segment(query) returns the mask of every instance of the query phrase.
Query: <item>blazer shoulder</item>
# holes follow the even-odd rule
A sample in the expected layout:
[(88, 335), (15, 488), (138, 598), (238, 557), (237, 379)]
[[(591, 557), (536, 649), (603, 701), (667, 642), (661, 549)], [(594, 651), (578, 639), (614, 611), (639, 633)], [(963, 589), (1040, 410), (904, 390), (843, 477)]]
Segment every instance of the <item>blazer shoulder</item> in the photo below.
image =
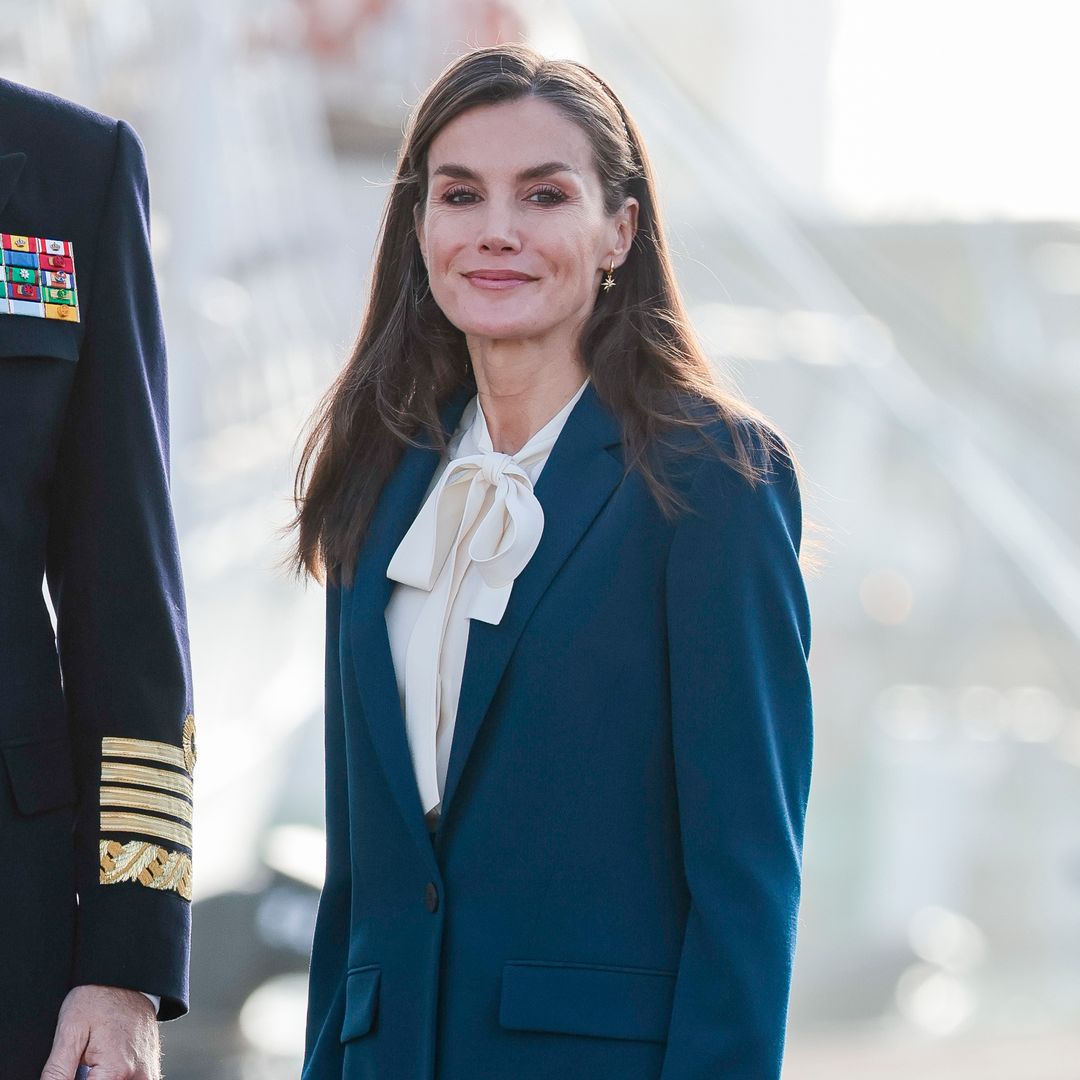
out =
[(796, 469), (794, 456), (783, 435), (770, 421), (753, 411), (733, 412), (723, 409), (716, 402), (683, 396), (678, 402), (678, 412), (685, 422), (663, 439), (661, 446), (662, 465), (681, 496), (703, 487), (755, 488), (761, 484), (778, 480), (793, 481)]
[[(684, 500), (684, 512), (676, 523), (675, 535), (684, 534), (695, 547), (707, 547), (714, 541), (726, 546), (728, 557), (738, 559), (753, 549), (793, 552), (797, 560), (801, 549), (803, 530), (803, 507), (798, 468), (785, 440), (773, 426), (754, 423), (740, 434), (749, 450), (754, 472), (749, 476), (724, 454), (701, 454)], [(725, 432), (716, 432), (718, 444), (734, 437), (725, 425)]]

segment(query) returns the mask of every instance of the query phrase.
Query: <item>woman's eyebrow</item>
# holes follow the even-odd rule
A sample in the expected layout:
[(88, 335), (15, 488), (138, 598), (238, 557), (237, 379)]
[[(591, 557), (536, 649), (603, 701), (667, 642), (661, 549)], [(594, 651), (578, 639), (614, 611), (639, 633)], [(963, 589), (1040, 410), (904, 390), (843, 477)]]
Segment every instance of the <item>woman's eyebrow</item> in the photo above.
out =
[[(551, 175), (560, 172), (567, 172), (579, 174), (579, 170), (572, 165), (561, 161), (548, 161), (525, 169), (517, 174), (517, 181), (527, 181)], [(481, 179), (480, 175), (466, 166), (454, 163), (447, 163), (438, 166), (432, 173), (432, 177), (441, 176), (447, 176), (453, 179), (477, 181)]]

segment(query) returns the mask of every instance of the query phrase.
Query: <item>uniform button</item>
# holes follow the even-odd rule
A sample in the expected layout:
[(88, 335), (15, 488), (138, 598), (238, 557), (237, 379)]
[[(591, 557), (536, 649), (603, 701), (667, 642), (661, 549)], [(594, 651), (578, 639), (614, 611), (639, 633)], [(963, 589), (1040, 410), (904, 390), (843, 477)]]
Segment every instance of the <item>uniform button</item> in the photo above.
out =
[(439, 904), (439, 896), (437, 888), (433, 882), (429, 882), (425, 888), (425, 904), (429, 912), (434, 913), (437, 911)]

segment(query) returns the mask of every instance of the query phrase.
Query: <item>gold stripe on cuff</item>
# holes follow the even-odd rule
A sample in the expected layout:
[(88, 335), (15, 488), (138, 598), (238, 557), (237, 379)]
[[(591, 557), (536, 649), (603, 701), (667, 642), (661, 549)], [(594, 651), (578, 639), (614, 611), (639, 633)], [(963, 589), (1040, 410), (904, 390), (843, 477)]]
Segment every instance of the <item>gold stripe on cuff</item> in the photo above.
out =
[(190, 799), (193, 795), (192, 782), (189, 777), (171, 771), (121, 762), (102, 761), (101, 782), (107, 783), (135, 784), (172, 792)]
[(178, 818), (190, 825), (192, 818), (192, 806), (188, 802), (163, 794), (132, 788), (102, 786), (100, 790), (100, 806), (113, 806), (165, 814)]
[(181, 748), (155, 741), (116, 737), (105, 737), (102, 741), (102, 756), (107, 757), (132, 758), (153, 761), (173, 766), (186, 772), (185, 756)]
[(189, 827), (165, 819), (137, 813), (102, 811), (100, 817), (100, 828), (103, 833), (134, 833), (168, 840), (192, 848), (192, 833)]

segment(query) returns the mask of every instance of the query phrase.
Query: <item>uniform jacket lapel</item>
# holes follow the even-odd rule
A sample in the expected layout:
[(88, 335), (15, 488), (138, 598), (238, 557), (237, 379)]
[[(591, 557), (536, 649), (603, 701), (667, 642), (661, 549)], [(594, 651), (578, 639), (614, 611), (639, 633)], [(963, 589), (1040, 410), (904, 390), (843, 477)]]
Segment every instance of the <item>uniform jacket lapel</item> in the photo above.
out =
[(0, 157), (0, 214), (4, 210), (15, 188), (26, 162), (26, 155), (22, 153), (12, 153)]
[[(441, 817), (445, 821), (470, 752), (516, 644), (536, 604), (623, 476), (620, 458), (608, 449), (621, 441), (617, 419), (601, 404), (591, 382), (567, 419), (534, 489), (545, 515), (544, 533), (537, 551), (514, 584), (506, 611), (498, 626), (472, 620)], [(376, 752), (405, 821), (427, 858), (432, 854), (409, 751), (385, 618), (393, 583), (385, 576), (389, 561), (416, 515), (440, 458), (432, 447), (410, 447), (384, 487), (358, 560), (351, 598), (351, 639), (359, 693)], [(472, 392), (461, 391), (442, 410), (443, 427), (448, 437), (456, 427)]]

